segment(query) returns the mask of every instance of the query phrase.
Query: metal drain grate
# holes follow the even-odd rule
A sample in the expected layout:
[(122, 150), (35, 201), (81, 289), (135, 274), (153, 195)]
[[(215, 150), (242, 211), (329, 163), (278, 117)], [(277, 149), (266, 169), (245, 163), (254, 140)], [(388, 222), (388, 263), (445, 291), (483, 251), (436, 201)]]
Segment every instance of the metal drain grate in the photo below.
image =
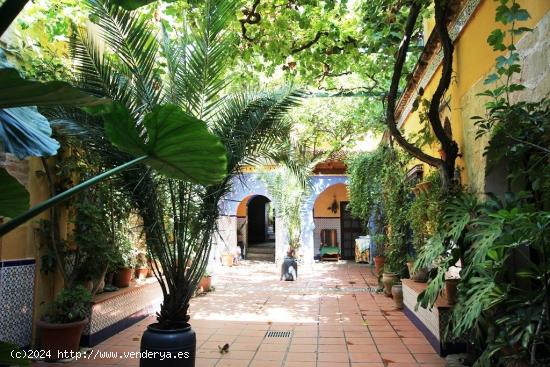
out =
[(267, 331), (265, 337), (268, 338), (289, 338), (291, 335), (291, 331)]

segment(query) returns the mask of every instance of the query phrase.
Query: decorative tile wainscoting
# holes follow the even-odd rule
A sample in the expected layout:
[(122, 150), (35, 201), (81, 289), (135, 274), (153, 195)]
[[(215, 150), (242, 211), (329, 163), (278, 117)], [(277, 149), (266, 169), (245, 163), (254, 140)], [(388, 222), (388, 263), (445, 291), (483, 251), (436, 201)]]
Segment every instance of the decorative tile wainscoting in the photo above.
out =
[(90, 347), (94, 346), (124, 329), (148, 316), (157, 312), (162, 301), (162, 292), (156, 278), (147, 278), (145, 282), (141, 283), (132, 282), (131, 286), (114, 293), (104, 293), (97, 296), (91, 309), (90, 322), (84, 331), (81, 344)]
[(314, 217), (314, 223), (315, 227), (314, 232), (314, 254), (319, 256), (321, 237), (321, 230), (326, 229), (337, 229), (337, 239), (339, 247), (341, 246), (341, 227), (340, 218), (326, 218)]
[(35, 272), (35, 259), (23, 259), (17, 260), (0, 261), (0, 341), (8, 341), (17, 344), (22, 347), (30, 346), (32, 337), (33, 306), (34, 300)]
[(410, 279), (402, 279), (404, 307), (404, 313), (424, 335), (433, 347), (441, 356), (445, 356), (450, 353), (461, 352), (465, 350), (465, 345), (461, 340), (444, 341), (445, 329), (450, 319), (451, 306), (449, 306), (444, 297), (439, 297), (434, 306), (431, 310), (420, 307), (415, 311), (418, 294), (422, 292), (426, 287), (426, 283), (417, 283)]

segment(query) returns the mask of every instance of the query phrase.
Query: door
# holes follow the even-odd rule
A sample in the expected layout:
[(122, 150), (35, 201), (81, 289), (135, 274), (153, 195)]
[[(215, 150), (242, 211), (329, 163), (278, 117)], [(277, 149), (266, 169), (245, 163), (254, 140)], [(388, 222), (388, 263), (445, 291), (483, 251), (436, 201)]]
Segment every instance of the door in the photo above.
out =
[(355, 257), (355, 239), (362, 235), (363, 231), (361, 221), (352, 217), (350, 212), (347, 209), (349, 202), (340, 202), (341, 224), (341, 255), (342, 259), (353, 260)]

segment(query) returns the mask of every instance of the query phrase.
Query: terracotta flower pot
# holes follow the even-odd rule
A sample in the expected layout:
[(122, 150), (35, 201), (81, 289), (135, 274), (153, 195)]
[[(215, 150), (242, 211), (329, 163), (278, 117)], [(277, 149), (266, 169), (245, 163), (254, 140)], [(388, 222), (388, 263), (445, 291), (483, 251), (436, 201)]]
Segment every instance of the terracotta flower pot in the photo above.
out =
[(392, 286), (391, 293), (397, 309), (403, 309), (404, 305), (403, 300), (403, 294), (402, 285), (400, 284), (396, 284)]
[(200, 281), (198, 287), (198, 291), (202, 293), (204, 292), (208, 292), (211, 287), (211, 276), (203, 276)]
[(385, 257), (383, 256), (374, 256), (375, 270), (374, 268), (375, 274), (379, 274), (384, 265), (385, 261)]
[(231, 254), (222, 254), (221, 257), (222, 261), (222, 265), (224, 266), (228, 266), (229, 267), (233, 266), (233, 255)]
[(132, 278), (133, 270), (132, 268), (119, 268), (116, 273), (114, 277), (114, 281), (113, 283), (116, 287), (121, 288), (128, 287), (130, 284)]
[(149, 269), (145, 268), (136, 268), (135, 271), (135, 278), (138, 279), (142, 280), (146, 278), (148, 273)]
[(415, 282), (422, 283), (426, 283), (428, 279), (428, 269), (424, 268), (420, 269), (418, 269), (412, 274), (412, 278)]
[(390, 297), (392, 294), (392, 290), (391, 290), (393, 285), (397, 280), (397, 273), (391, 272), (384, 272), (382, 277), (382, 281), (384, 286), (384, 292), (387, 297)]
[(43, 321), (37, 321), (37, 325), (41, 331), (41, 350), (47, 351), (49, 355), (47, 360), (52, 361), (69, 358), (70, 351), (77, 352), (79, 349), (80, 341), (82, 333), (89, 319), (84, 319), (84, 320), (71, 323), (59, 324), (55, 324)]
[(446, 279), (445, 282), (445, 291), (448, 305), (452, 305), (456, 304), (457, 300), (457, 286), (459, 282), (459, 279)]

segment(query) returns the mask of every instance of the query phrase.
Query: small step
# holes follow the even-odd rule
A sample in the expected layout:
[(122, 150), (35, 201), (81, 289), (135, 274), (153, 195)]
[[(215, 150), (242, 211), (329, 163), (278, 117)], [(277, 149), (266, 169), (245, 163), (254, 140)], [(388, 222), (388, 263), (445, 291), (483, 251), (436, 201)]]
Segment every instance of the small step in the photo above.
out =
[(249, 253), (268, 254), (274, 254), (275, 252), (275, 247), (255, 247), (251, 246), (247, 248), (247, 252)]
[(275, 255), (273, 254), (250, 253), (248, 253), (246, 257), (247, 260), (260, 261), (265, 261), (274, 262), (275, 260)]

